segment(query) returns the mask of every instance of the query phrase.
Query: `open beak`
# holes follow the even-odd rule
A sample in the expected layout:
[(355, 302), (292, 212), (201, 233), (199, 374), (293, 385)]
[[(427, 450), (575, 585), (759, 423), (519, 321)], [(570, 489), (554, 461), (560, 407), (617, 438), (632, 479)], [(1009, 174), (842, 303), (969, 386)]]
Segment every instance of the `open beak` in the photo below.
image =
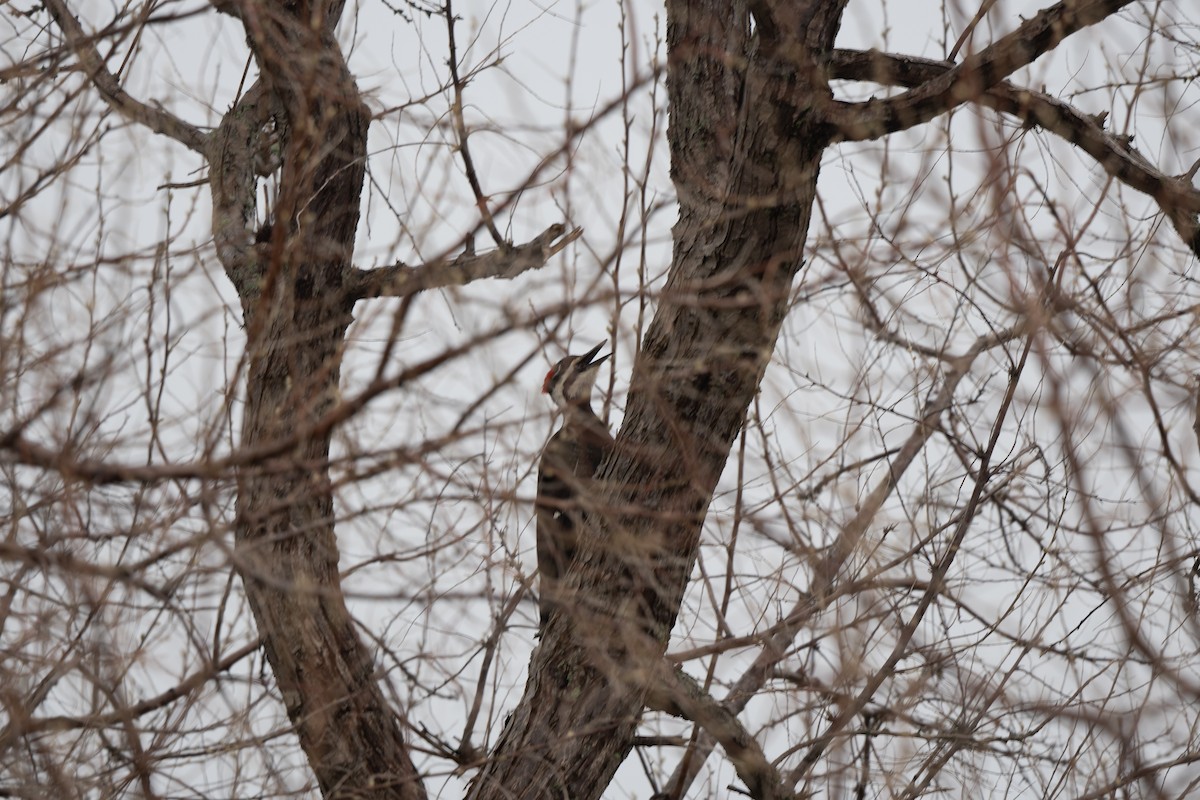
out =
[(610, 357), (612, 353), (597, 357), (597, 354), (608, 342), (602, 342), (581, 356), (580, 364), (581, 368), (588, 368), (597, 367)]

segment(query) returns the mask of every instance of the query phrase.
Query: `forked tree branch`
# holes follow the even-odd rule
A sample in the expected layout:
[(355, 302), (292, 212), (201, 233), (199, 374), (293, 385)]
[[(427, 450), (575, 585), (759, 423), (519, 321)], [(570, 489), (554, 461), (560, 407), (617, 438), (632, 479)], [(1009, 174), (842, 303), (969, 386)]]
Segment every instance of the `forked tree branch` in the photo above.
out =
[[(613, 450), (595, 474), (599, 489), (587, 498), (597, 512), (585, 514), (579, 552), (567, 574), (566, 586), (581, 599), (570, 615), (555, 615), (531, 660), (525, 691), (467, 795), (474, 800), (506, 800), (511, 796), (597, 798), (609, 784), (632, 745), (637, 723), (655, 676), (638, 667), (661, 658), (684, 601), (700, 545), (703, 520), (780, 333), (803, 257), (823, 147), (824, 122), (803, 107), (782, 123), (779, 99), (795, 92), (797, 76), (758, 51), (751, 39), (747, 5), (719, 0), (668, 0), (668, 91), (672, 114), (668, 134), (680, 218), (672, 229), (673, 255), (662, 298), (647, 328), (631, 377), (626, 413)], [(815, 63), (831, 49), (845, 2), (795, 3), (796, 34), (789, 39), (796, 63)]]
[(437, 261), (417, 266), (409, 266), (399, 262), (391, 266), (369, 270), (354, 268), (346, 279), (345, 290), (349, 298), (355, 300), (382, 297), (406, 297), (425, 290), (464, 285), (473, 281), (488, 278), (511, 279), (527, 271), (542, 268), (551, 257), (560, 252), (583, 233), (579, 227), (568, 231), (564, 225), (556, 222), (528, 243), (478, 254), (464, 253), (449, 261)]
[[(1070, 104), (1043, 93), (1020, 88), (1004, 80), (974, 99), (982, 105), (1013, 116), (1051, 132), (1090, 155), (1112, 177), (1128, 186), (1153, 198), (1191, 251), (1200, 257), (1200, 192), (1192, 184), (1190, 175), (1176, 177), (1165, 174), (1134, 149), (1130, 138), (1105, 131), (1102, 118), (1082, 113)], [(884, 85), (907, 86), (928, 85), (957, 69), (953, 63), (870, 51), (835, 50), (829, 63), (832, 78), (869, 81)]]
[(70, 48), (76, 55), (85, 73), (108, 105), (123, 116), (146, 127), (155, 132), (169, 137), (204, 156), (208, 136), (199, 129), (161, 108), (148, 105), (130, 96), (121, 86), (115, 75), (109, 71), (91, 38), (83, 30), (78, 20), (68, 7), (65, 0), (45, 0), (45, 5), (63, 33)]
[[(703, 732), (719, 743), (745, 785), (749, 796), (758, 800), (785, 800), (796, 796), (783, 785), (782, 776), (766, 756), (760, 744), (742, 724), (735, 714), (711, 697), (695, 680), (676, 665), (663, 660), (658, 681), (647, 695), (647, 707), (686, 719), (698, 725)], [(671, 797), (680, 795), (669, 790), (676, 788), (669, 785), (668, 792)]]
[(1134, 0), (1063, 0), (1021, 24), (1016, 30), (940, 73), (914, 86), (912, 90), (893, 98), (856, 103), (835, 102), (823, 104), (820, 113), (835, 130), (832, 136), (834, 141), (857, 141), (874, 139), (924, 123), (964, 103), (975, 100), (1013, 73), (1053, 49), (1070, 35), (1105, 19)]

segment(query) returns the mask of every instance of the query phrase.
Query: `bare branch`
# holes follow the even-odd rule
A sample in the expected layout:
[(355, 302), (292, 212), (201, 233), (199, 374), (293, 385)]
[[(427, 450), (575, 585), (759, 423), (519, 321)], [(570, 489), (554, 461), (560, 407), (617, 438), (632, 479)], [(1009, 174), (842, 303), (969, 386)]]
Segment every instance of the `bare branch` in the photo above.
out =
[(582, 234), (582, 228), (577, 228), (567, 231), (563, 224), (556, 222), (528, 243), (478, 254), (463, 253), (451, 261), (440, 261), (414, 267), (400, 263), (387, 267), (371, 270), (354, 268), (346, 283), (347, 295), (355, 300), (377, 297), (406, 297), (424, 290), (464, 285), (480, 279), (491, 278), (511, 279), (527, 271), (541, 268), (553, 257)]
[(985, 17), (997, 0), (985, 0), (977, 10), (970, 22), (964, 29), (948, 54), (948, 59), (953, 61), (971, 37), (979, 24)]
[(131, 97), (120, 85), (119, 81), (107, 68), (98, 51), (64, 0), (47, 0), (46, 5), (80, 62), (87, 75), (108, 105), (123, 116), (148, 128), (153, 131), (167, 136), (200, 154), (205, 154), (208, 136), (199, 129), (161, 108), (148, 105)]
[[(1092, 156), (1106, 173), (1130, 187), (1151, 197), (1157, 202), (1189, 249), (1200, 257), (1200, 191), (1193, 187), (1189, 176), (1177, 177), (1166, 175), (1133, 148), (1130, 138), (1105, 131), (1100, 118), (1083, 113), (1069, 104), (1043, 93), (1020, 88), (1002, 81), (974, 99), (981, 104), (1052, 132)], [(853, 80), (867, 80), (887, 85), (926, 86), (957, 69), (952, 63), (869, 51), (836, 50), (830, 61), (831, 77)]]
[(800, 765), (789, 774), (789, 782), (798, 782), (810, 771), (838, 734), (865, 708), (905, 654), (916, 631), (941, 587), (951, 565), (959, 552), (966, 534), (975, 518), (992, 473), (992, 461), (1003, 430), (1003, 423), (1010, 410), (1013, 399), (1034, 342), (1031, 336), (1026, 340), (1019, 360), (1010, 373), (1007, 390), (994, 420), (987, 446), (979, 456), (973, 490), (964, 510), (958, 519), (952, 538), (934, 567), (932, 577), (916, 608), (900, 632), (890, 654), (885, 662), (866, 683), (851, 703), (840, 709), (825, 731), (813, 740)]
[(228, 670), (251, 653), (258, 651), (262, 645), (261, 640), (254, 640), (229, 653), (219, 661), (203, 668), (186, 677), (176, 685), (154, 696), (108, 713), (82, 717), (57, 716), (29, 718), (21, 722), (13, 722), (0, 731), (0, 751), (4, 750), (15, 737), (37, 732), (73, 730), (87, 728), (100, 728), (116, 724), (126, 719), (139, 716), (161, 709), (203, 687), (215, 676)]
[[(276, 439), (264, 441), (243, 447), (228, 456), (176, 463), (140, 464), (79, 457), (69, 448), (54, 449), (24, 437), (24, 426), (18, 426), (0, 436), (0, 453), (10, 454), (0, 458), (0, 463), (11, 463), (34, 467), (94, 485), (137, 483), (152, 485), (171, 480), (228, 480), (234, 471), (255, 467), (263, 474), (294, 469), (287, 457), (290, 451), (311, 437), (329, 435), (331, 431), (363, 410), (371, 400), (390, 390), (403, 386), (470, 352), (483, 341), (490, 341), (512, 328), (508, 324), (487, 331), (460, 344), (414, 364), (395, 375), (377, 377), (360, 392), (337, 403), (310, 424), (295, 426)], [(443, 446), (446, 440), (459, 437), (460, 432), (423, 444), (417, 457)]]
[(459, 76), (457, 44), (454, 27), (456, 21), (451, 0), (445, 0), (444, 11), (448, 36), (449, 56), (447, 62), (450, 72), (454, 91), (451, 112), (458, 141), (458, 149), (462, 159), (465, 171), (483, 221), (496, 245), (503, 248), (504, 240), (497, 227), (493, 216), (488, 206), (488, 198), (483, 192), (473, 158), (468, 144), (469, 136), (463, 112), (464, 101), (463, 96), (467, 82)]
[(1196, 397), (1193, 418), (1193, 430), (1196, 434), (1198, 446), (1200, 443), (1200, 374), (1192, 378), (1191, 388)]
[(923, 82), (902, 95), (884, 100), (873, 99), (863, 103), (827, 103), (821, 110), (827, 123), (835, 128), (833, 141), (856, 141), (873, 139), (923, 123), (964, 103), (975, 100), (1008, 76), (1054, 48), (1074, 32), (1106, 19), (1133, 0), (1064, 0), (1026, 21), (1011, 33), (932, 79)]
[[(951, 360), (940, 390), (926, 405), (925, 410), (884, 477), (862, 501), (856, 512), (839, 531), (837, 538), (814, 568), (809, 591), (803, 594), (768, 638), (753, 663), (733, 685), (721, 705), (732, 713), (739, 713), (758, 693), (781, 660), (787, 655), (793, 639), (834, 596), (845, 563), (859, 547), (871, 524), (928, 441), (939, 428), (942, 416), (951, 406), (957, 387), (983, 352), (1029, 332), (1026, 325), (994, 334), (980, 337), (967, 352)], [(693, 757), (678, 767), (669, 784), (687, 787), (696, 777), (716, 743), (707, 729), (695, 744)]]
[(171, 594), (168, 589), (155, 585), (137, 574), (137, 569), (118, 564), (97, 564), (68, 553), (44, 547), (24, 547), (9, 541), (0, 542), (0, 561), (36, 566), (44, 570), (56, 570), (64, 573), (89, 576), (127, 584), (160, 600), (167, 600)]
[(660, 668), (660, 679), (647, 696), (647, 707), (690, 720), (721, 745), (746, 787), (750, 797), (765, 800), (791, 798), (795, 795), (784, 786), (780, 774), (766, 756), (757, 740), (745, 728), (734, 713), (715, 701), (693, 678), (685, 673), (677, 666), (664, 661)]

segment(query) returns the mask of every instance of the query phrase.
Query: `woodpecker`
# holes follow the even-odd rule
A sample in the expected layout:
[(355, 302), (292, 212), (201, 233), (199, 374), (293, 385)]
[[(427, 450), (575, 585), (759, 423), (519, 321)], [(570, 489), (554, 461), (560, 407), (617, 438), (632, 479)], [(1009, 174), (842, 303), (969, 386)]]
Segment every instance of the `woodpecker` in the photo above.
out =
[(607, 428), (591, 409), (591, 394), (601, 365), (610, 355), (596, 357), (604, 342), (583, 354), (567, 356), (555, 364), (546, 375), (541, 391), (549, 396), (563, 416), (562, 425), (545, 446), (540, 463), (536, 504), (540, 618), (539, 633), (544, 630), (553, 609), (559, 604), (560, 582), (576, 553), (581, 512), (580, 494), (590, 491), (594, 473), (614, 443)]

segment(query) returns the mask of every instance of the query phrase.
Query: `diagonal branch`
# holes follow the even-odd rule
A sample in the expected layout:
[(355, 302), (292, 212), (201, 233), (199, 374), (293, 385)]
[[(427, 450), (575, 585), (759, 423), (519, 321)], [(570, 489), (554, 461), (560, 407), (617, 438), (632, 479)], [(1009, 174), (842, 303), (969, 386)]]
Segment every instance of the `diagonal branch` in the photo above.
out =
[(373, 270), (353, 269), (347, 278), (345, 288), (348, 298), (355, 300), (380, 297), (406, 297), (425, 290), (465, 285), (476, 280), (491, 278), (511, 279), (527, 271), (541, 268), (554, 256), (582, 234), (582, 228), (577, 228), (567, 231), (563, 224), (556, 222), (528, 243), (478, 254), (466, 252), (449, 261), (441, 260), (418, 266), (409, 266), (401, 263)]
[(155, 132), (169, 137), (198, 153), (205, 154), (207, 135), (198, 128), (184, 121), (160, 107), (153, 107), (135, 99), (122, 88), (116, 76), (108, 70), (91, 37), (85, 34), (78, 20), (68, 7), (65, 0), (46, 0), (45, 4), (82, 66), (84, 71), (109, 106), (128, 119), (144, 126)]
[[(78, 457), (70, 448), (57, 449), (26, 438), (24, 423), (0, 434), (0, 464), (18, 464), (37, 468), (71, 479), (98, 485), (137, 483), (151, 485), (170, 480), (227, 480), (233, 471), (254, 468), (263, 475), (294, 469), (293, 451), (305, 441), (314, 437), (331, 435), (331, 431), (363, 410), (371, 400), (390, 390), (408, 384), (509, 330), (510, 326), (506, 324), (487, 331), (408, 367), (397, 374), (377, 378), (358, 393), (335, 404), (319, 417), (303, 425), (292, 426), (276, 439), (266, 439), (243, 446), (231, 454), (219, 457), (206, 457), (188, 462), (144, 464)], [(416, 451), (416, 458), (421, 458), (445, 445), (446, 436), (426, 440)], [(448, 436), (457, 440), (462, 434), (458, 430)]]
[[(732, 714), (739, 714), (766, 683), (781, 660), (786, 657), (796, 636), (837, 592), (839, 582), (844, 578), (843, 565), (857, 550), (879, 511), (928, 441), (939, 428), (942, 416), (951, 405), (959, 383), (968, 375), (976, 359), (984, 352), (1028, 333), (1030, 322), (980, 338), (965, 353), (951, 360), (940, 390), (926, 405), (921, 417), (889, 466), (888, 472), (861, 503), (853, 517), (847, 521), (814, 569), (809, 591), (803, 594), (764, 640), (762, 648), (753, 663), (732, 686), (721, 705)], [(695, 742), (693, 755), (677, 767), (667, 785), (687, 787), (693, 782), (716, 744), (711, 732), (705, 728)]]
[[(1164, 174), (1132, 147), (1131, 138), (1105, 131), (1101, 118), (1083, 113), (1070, 104), (1043, 93), (1020, 88), (1002, 81), (975, 99), (980, 104), (1048, 130), (1090, 155), (1110, 176), (1155, 200), (1190, 250), (1200, 257), (1200, 192), (1191, 183), (1190, 176), (1177, 177)], [(868, 51), (836, 50), (829, 63), (831, 78), (870, 81), (886, 85), (913, 86), (926, 85), (955, 70), (953, 63)]]
[(12, 721), (0, 731), (0, 750), (5, 750), (15, 738), (45, 731), (64, 731), (84, 729), (99, 729), (119, 723), (123, 720), (144, 715), (161, 709), (197, 691), (220, 674), (226, 672), (247, 656), (258, 651), (262, 645), (261, 640), (255, 639), (185, 677), (177, 684), (157, 695), (108, 712), (87, 717), (74, 717), (63, 715), (44, 717), (29, 717)]
[(910, 618), (900, 630), (891, 652), (850, 703), (841, 708), (823, 732), (813, 740), (801, 762), (788, 776), (789, 782), (798, 782), (808, 774), (839, 733), (862, 711), (889, 676), (893, 676), (896, 665), (905, 654), (912, 639), (938, 593), (970, 527), (976, 519), (987, 485), (993, 474), (992, 461), (1003, 430), (1003, 424), (1010, 411), (1017, 387), (1026, 367), (1028, 356), (1034, 343), (1030, 336), (1025, 341), (1020, 358), (1010, 373), (1007, 389), (993, 424), (986, 447), (978, 458), (975, 484), (966, 507), (959, 518), (950, 541), (934, 567), (928, 585)]
[(660, 667), (657, 683), (648, 694), (646, 706), (694, 722), (710, 737), (720, 743), (742, 782), (747, 786), (747, 795), (758, 800), (785, 800), (796, 797), (783, 783), (781, 775), (767, 757), (758, 741), (745, 728), (735, 714), (713, 698), (690, 676), (679, 667), (664, 661)]
[(1011, 33), (939, 74), (896, 97), (883, 100), (873, 99), (863, 103), (836, 102), (824, 105), (820, 112), (834, 129), (833, 141), (856, 141), (873, 139), (926, 122), (966, 102), (975, 100), (1013, 73), (1053, 49), (1070, 35), (1105, 19), (1134, 0), (1063, 0), (1026, 21)]

